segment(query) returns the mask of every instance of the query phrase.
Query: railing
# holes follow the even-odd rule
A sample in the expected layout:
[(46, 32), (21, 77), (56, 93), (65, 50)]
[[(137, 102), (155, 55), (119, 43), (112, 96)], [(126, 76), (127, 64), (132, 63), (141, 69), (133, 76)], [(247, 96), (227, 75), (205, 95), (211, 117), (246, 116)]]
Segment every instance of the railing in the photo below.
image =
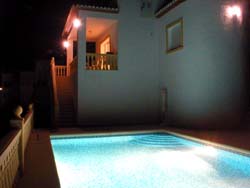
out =
[(117, 55), (115, 54), (103, 54), (87, 53), (86, 56), (86, 69), (89, 70), (116, 70), (118, 69), (117, 62)]
[(56, 76), (60, 77), (64, 77), (67, 76), (67, 66), (61, 66), (57, 65), (56, 64), (55, 69)]
[(56, 81), (57, 71), (55, 64), (55, 59), (56, 58), (52, 57), (50, 65), (51, 65), (51, 75), (52, 89), (51, 87), (52, 91), (52, 95), (53, 105), (52, 107), (53, 111), (53, 121), (52, 123), (55, 128), (55, 119), (59, 110), (59, 102), (57, 92), (57, 85)]
[(25, 152), (31, 132), (33, 125), (33, 105), (29, 105), (29, 111), (25, 117), (26, 118), (22, 119), (20, 115), (22, 112), (22, 107), (18, 106), (18, 107), (15, 112), (15, 114), (16, 118), (11, 120), (10, 123), (11, 126), (18, 129), (17, 133), (16, 134), (8, 143), (4, 149), (0, 154), (0, 188), (10, 188), (14, 187), (15, 182), (16, 178), (18, 175), (18, 170), (20, 169), (21, 176), (24, 172), (24, 164)]
[(18, 132), (14, 138), (12, 140), (6, 149), (1, 153), (0, 158), (0, 188), (9, 188), (13, 187), (17, 173), (18, 173), (18, 169), (20, 165), (19, 150), (18, 152), (19, 148), (21, 139), (21, 131), (18, 131)]
[(31, 109), (29, 111), (24, 118), (23, 134), (24, 149), (25, 151), (28, 143), (29, 137), (31, 133), (34, 123), (33, 109), (32, 111), (33, 106), (28, 107)]

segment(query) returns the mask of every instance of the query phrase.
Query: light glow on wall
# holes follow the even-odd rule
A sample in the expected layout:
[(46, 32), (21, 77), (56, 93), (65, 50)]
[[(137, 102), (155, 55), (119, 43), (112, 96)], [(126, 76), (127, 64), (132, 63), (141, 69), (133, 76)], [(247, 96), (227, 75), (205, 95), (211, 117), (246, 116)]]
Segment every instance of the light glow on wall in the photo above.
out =
[(75, 28), (79, 28), (81, 25), (81, 21), (80, 20), (76, 18), (76, 19), (73, 20), (73, 25)]
[(241, 24), (242, 26), (243, 16), (243, 6), (238, 4), (233, 4), (231, 5), (227, 5), (223, 6), (222, 15), (222, 19), (224, 23), (226, 29), (228, 29), (232, 28), (232, 26), (236, 24), (240, 26)]
[(236, 5), (232, 6), (228, 6), (226, 10), (226, 15), (230, 18), (236, 17), (237, 18), (241, 18), (242, 16), (242, 11), (240, 7)]
[(105, 53), (110, 52), (111, 48), (109, 47), (111, 46), (110, 41), (110, 37), (107, 37), (100, 45), (100, 53), (103, 54), (107, 54)]
[(69, 42), (67, 41), (63, 41), (63, 46), (64, 48), (68, 48), (69, 46)]

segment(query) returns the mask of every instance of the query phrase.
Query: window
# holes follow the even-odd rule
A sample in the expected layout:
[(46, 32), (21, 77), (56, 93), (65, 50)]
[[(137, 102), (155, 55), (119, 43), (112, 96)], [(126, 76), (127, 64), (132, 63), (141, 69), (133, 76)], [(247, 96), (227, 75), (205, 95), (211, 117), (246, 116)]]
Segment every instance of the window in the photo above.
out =
[(181, 18), (176, 21), (173, 22), (166, 26), (166, 52), (169, 53), (174, 52), (183, 48), (183, 19)]
[(107, 54), (105, 53), (110, 52), (111, 47), (110, 46), (110, 37), (107, 37), (102, 43), (101, 41), (100, 48), (100, 53), (103, 54)]

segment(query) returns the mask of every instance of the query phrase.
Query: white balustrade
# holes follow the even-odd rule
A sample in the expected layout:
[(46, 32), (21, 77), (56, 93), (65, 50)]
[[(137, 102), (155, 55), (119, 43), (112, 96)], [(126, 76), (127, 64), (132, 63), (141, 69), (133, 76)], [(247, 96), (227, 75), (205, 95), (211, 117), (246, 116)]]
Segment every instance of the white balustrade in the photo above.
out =
[(15, 182), (16, 178), (18, 175), (18, 170), (20, 170), (20, 172), (21, 176), (24, 172), (24, 164), (25, 152), (31, 132), (33, 125), (33, 105), (29, 105), (29, 111), (26, 115), (24, 119), (19, 117), (22, 112), (22, 108), (20, 106), (15, 110), (15, 114), (16, 118), (11, 120), (10, 123), (11, 127), (16, 128), (17, 132), (14, 137), (13, 136), (10, 140), (6, 141), (7, 144), (1, 147), (0, 153), (0, 188), (10, 188), (14, 187)]
[(7, 148), (1, 153), (0, 158), (0, 188), (12, 188), (14, 184), (15, 179), (20, 165), (19, 148), (21, 139), (21, 131), (18, 131), (18, 132), (9, 144)]
[(115, 54), (101, 54), (91, 53), (87, 53), (86, 56), (86, 69), (89, 70), (116, 70), (118, 69), (117, 62), (117, 55)]
[(56, 64), (55, 69), (56, 76), (60, 77), (64, 77), (67, 76), (67, 66), (61, 66), (57, 65)]

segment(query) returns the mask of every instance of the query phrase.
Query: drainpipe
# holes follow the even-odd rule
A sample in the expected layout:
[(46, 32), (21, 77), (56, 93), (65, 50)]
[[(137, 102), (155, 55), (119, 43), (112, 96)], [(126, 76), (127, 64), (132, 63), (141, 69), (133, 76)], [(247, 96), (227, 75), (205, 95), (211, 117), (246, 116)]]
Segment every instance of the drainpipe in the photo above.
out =
[(161, 121), (163, 124), (166, 120), (167, 106), (167, 90), (166, 88), (162, 88), (161, 91)]

